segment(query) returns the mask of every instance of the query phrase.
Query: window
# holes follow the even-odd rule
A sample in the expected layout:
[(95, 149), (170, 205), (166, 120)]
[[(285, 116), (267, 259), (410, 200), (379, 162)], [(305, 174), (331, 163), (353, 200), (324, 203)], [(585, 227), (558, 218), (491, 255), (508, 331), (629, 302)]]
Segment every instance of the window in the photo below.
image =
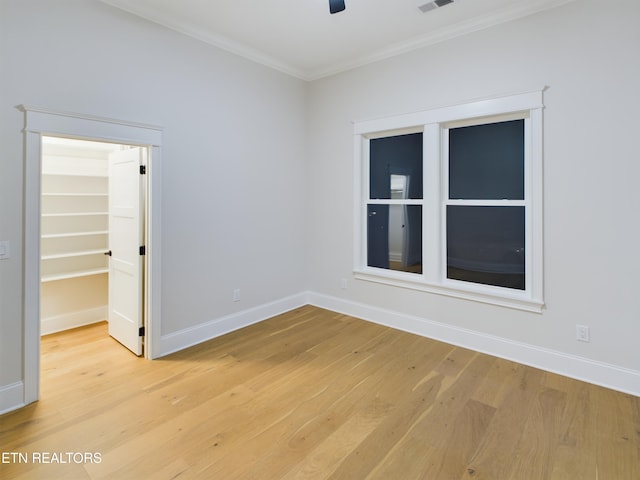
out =
[(374, 139), (370, 140), (369, 171), (369, 198), (367, 202), (367, 266), (402, 271), (422, 272), (422, 223), (423, 173), (422, 132)]
[(476, 283), (525, 290), (525, 259), (524, 156), (524, 119), (492, 123), (484, 123), (444, 130), (448, 135), (448, 193), (446, 201), (446, 228), (447, 278)]
[(355, 274), (357, 278), (533, 311), (542, 309), (542, 91), (482, 101), (355, 124), (356, 168), (356, 229)]

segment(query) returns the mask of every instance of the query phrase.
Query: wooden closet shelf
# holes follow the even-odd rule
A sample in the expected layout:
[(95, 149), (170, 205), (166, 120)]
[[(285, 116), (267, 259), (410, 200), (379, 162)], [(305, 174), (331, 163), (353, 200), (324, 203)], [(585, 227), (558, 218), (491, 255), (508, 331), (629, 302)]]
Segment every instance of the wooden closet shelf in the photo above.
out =
[(109, 249), (100, 249), (79, 251), (73, 252), (55, 254), (45, 255), (41, 255), (41, 260), (47, 260), (69, 258), (83, 256), (87, 256), (100, 254), (104, 254)]
[(49, 218), (58, 217), (66, 217), (89, 216), (104, 216), (108, 215), (108, 212), (67, 212), (65, 213), (43, 213), (41, 217), (51, 217)]
[(108, 193), (104, 193), (76, 192), (43, 192), (41, 196), (48, 197), (108, 197)]
[(108, 230), (102, 230), (100, 231), (74, 232), (68, 233), (48, 234), (44, 234), (40, 237), (44, 239), (51, 238), (58, 238), (75, 237), (88, 236), (99, 235), (103, 235), (108, 234)]
[(42, 175), (55, 177), (80, 177), (103, 178), (108, 178), (108, 175), (103, 173), (78, 173), (72, 172), (68, 173), (60, 172), (44, 172), (43, 170)]
[(84, 270), (72, 272), (68, 272), (63, 274), (58, 274), (44, 275), (40, 278), (42, 282), (47, 282), (60, 280), (81, 277), (106, 273), (108, 273), (108, 268), (98, 268), (96, 269)]

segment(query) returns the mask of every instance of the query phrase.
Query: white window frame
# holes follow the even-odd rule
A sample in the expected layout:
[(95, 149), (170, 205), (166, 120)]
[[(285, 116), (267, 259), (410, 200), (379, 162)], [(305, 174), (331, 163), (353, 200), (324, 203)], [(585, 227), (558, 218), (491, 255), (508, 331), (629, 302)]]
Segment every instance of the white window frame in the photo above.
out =
[[(481, 100), (414, 113), (372, 120), (354, 122), (354, 277), (358, 279), (539, 313), (544, 308), (543, 293), (543, 158), (542, 135), (543, 89), (536, 91)], [(507, 205), (523, 205), (525, 209), (525, 291), (450, 279), (446, 276), (446, 205), (459, 202), (448, 200), (448, 129), (464, 125), (476, 125), (513, 119), (525, 119), (525, 201), (499, 200), (488, 203)], [(370, 139), (423, 131), (423, 199), (411, 203), (422, 204), (423, 244), (423, 267), (420, 274), (367, 266), (367, 204), (372, 203), (369, 197), (369, 143)]]

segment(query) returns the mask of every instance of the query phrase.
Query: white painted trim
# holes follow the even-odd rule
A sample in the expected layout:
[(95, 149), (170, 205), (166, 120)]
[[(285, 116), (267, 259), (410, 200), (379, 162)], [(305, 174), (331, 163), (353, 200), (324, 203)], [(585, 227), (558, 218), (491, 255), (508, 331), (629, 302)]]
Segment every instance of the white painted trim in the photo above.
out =
[(358, 135), (378, 137), (378, 132), (389, 132), (389, 135), (394, 135), (396, 131), (401, 131), (427, 125), (464, 121), (470, 119), (497, 116), (519, 112), (527, 112), (531, 110), (543, 108), (543, 93), (546, 87), (529, 91), (488, 97), (455, 104), (436, 107), (426, 110), (373, 119), (356, 121), (353, 122), (353, 135)]
[[(106, 142), (115, 143), (155, 146), (162, 144), (162, 126), (153, 125), (73, 112), (54, 110), (32, 105), (23, 104), (16, 107), (22, 111), (29, 114), (25, 126), (26, 131), (38, 132), (52, 136), (62, 136), (72, 138), (80, 138), (84, 137), (89, 140), (99, 139)], [(100, 137), (96, 137), (96, 128), (105, 133)], [(74, 132), (72, 137), (69, 132)]]
[(46, 335), (99, 322), (107, 320), (108, 315), (108, 305), (103, 306), (47, 317), (41, 319), (41, 335)]
[(23, 371), (24, 393), (23, 405), (36, 401), (39, 397), (40, 345), (40, 286), (40, 247), (41, 175), (41, 135), (34, 132), (25, 131), (24, 221), (23, 274)]
[(24, 328), (23, 359), (24, 405), (31, 403), (39, 399), (40, 353), (40, 219), (41, 141), (42, 135), (74, 138), (150, 147), (152, 161), (148, 167), (149, 182), (148, 209), (152, 208), (147, 231), (147, 280), (146, 284), (148, 308), (147, 315), (145, 357), (155, 358), (155, 345), (161, 331), (160, 298), (161, 294), (160, 257), (160, 237), (161, 161), (162, 128), (158, 126), (84, 114), (52, 110), (29, 105), (21, 105), (16, 107), (25, 114), (24, 134), (25, 138), (24, 216), (23, 291), (23, 322)]
[[(532, 91), (485, 98), (423, 111), (369, 120), (353, 122), (354, 144), (354, 275), (356, 279), (439, 294), (538, 313), (544, 308), (543, 291), (542, 180), (542, 128), (545, 87)], [(380, 203), (391, 204), (393, 200), (371, 199), (368, 191), (369, 179), (369, 152), (370, 138), (378, 138), (382, 135), (393, 136), (408, 129), (423, 132), (424, 198), (414, 202), (423, 205), (423, 259), (427, 265), (422, 274), (399, 272), (387, 269), (369, 267), (366, 261), (367, 243), (367, 205)], [(518, 290), (453, 280), (446, 277), (446, 207), (453, 204), (476, 205), (525, 205), (526, 290)], [(464, 200), (452, 200), (448, 198), (448, 145), (447, 130), (453, 125), (481, 124), (501, 121), (505, 119), (525, 119), (525, 199), (521, 201), (505, 200), (486, 201)], [(433, 225), (440, 225), (434, 230)]]
[[(424, 280), (424, 275), (370, 267), (366, 267), (353, 272), (355, 279), (397, 287), (437, 294), (467, 300), (537, 313), (541, 313), (544, 307), (543, 303), (529, 297), (518, 290), (508, 291), (502, 288), (447, 279), (438, 283), (430, 283)], [(435, 261), (442, 261), (438, 256)]]
[(161, 261), (162, 243), (161, 239), (162, 197), (161, 187), (162, 183), (162, 150), (160, 145), (155, 145), (150, 148), (151, 165), (147, 165), (147, 199), (145, 216), (147, 229), (145, 235), (146, 252), (145, 277), (149, 280), (145, 282), (145, 328), (146, 332), (144, 350), (146, 359), (153, 359), (160, 356), (160, 343), (162, 319), (161, 308), (161, 292), (162, 278)]
[(22, 381), (0, 387), (0, 415), (22, 407), (26, 405), (23, 400), (24, 398), (24, 383)]
[(100, 0), (105, 3), (221, 49), (303, 80), (311, 81), (323, 78), (442, 42), (524, 17), (569, 3), (576, 0), (530, 0), (526, 2), (517, 2), (513, 5), (505, 5), (500, 9), (488, 12), (483, 15), (430, 31), (422, 35), (389, 45), (370, 53), (319, 68), (302, 68), (289, 62), (284, 62), (261, 50), (241, 43), (226, 36), (215, 33), (181, 20), (173, 16), (164, 15), (153, 8), (138, 4), (126, 3), (116, 0)]
[(506, 359), (554, 373), (630, 394), (640, 396), (640, 371), (626, 368), (554, 350), (454, 326), (369, 305), (311, 292), (308, 295), (309, 304), (359, 318), (393, 328), (498, 357)]
[[(158, 358), (265, 320), (308, 304), (396, 329), (512, 361), (640, 397), (640, 371), (634, 370), (480, 332), (454, 326), (374, 306), (314, 292), (301, 292), (294, 295), (215, 319), (209, 322), (163, 336), (156, 343)], [(23, 407), (29, 402), (23, 402), (25, 385), (21, 381), (0, 388), (0, 414)]]
[(389, 45), (370, 54), (361, 56), (357, 58), (343, 62), (334, 64), (322, 69), (309, 70), (300, 78), (309, 81), (320, 79), (374, 63), (427, 47), (505, 23), (569, 3), (576, 0), (542, 0), (535, 2), (521, 2), (513, 6), (505, 5), (499, 10), (477, 17), (438, 29), (430, 31), (422, 35), (394, 44)]
[(167, 355), (248, 326), (308, 304), (307, 293), (303, 292), (288, 297), (214, 319), (208, 322), (175, 332), (161, 337), (158, 350), (161, 352), (159, 356)]
[(291, 64), (279, 60), (275, 57), (258, 49), (246, 45), (231, 38), (197, 26), (187, 21), (183, 21), (175, 16), (166, 16), (159, 13), (153, 6), (147, 7), (139, 2), (135, 5), (131, 2), (124, 4), (116, 0), (100, 0), (114, 7), (146, 19), (152, 22), (220, 49), (251, 61), (282, 72), (293, 77), (303, 80), (310, 80), (304, 71)]

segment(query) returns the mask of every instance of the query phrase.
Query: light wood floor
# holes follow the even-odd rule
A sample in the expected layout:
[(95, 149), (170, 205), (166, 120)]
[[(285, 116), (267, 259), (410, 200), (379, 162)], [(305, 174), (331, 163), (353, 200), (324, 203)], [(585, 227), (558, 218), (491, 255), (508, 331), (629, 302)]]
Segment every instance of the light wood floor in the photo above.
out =
[[(474, 352), (311, 307), (305, 307), (157, 361), (136, 358), (107, 336), (105, 324), (43, 337), (41, 401), (0, 418), (0, 444), (4, 462), (7, 451), (29, 454), (28, 463), (0, 463), (0, 479), (256, 479), (260, 480), (306, 478), (407, 480), (488, 479), (492, 480), (565, 479), (640, 480), (640, 399)], [(101, 463), (69, 464), (41, 464), (32, 462), (33, 452), (57, 453), (64, 461), (66, 453), (98, 453)]]

